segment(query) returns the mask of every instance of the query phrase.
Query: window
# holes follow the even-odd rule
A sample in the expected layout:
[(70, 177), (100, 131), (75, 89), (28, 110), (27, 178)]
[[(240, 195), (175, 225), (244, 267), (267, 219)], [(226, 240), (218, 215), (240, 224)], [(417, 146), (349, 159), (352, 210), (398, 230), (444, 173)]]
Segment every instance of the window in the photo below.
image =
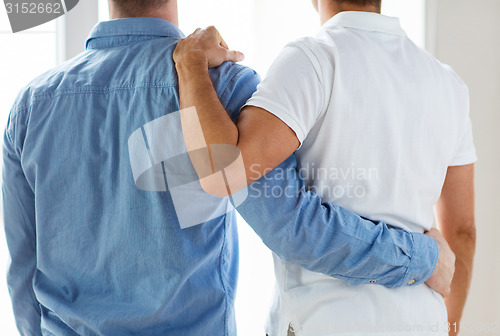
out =
[(425, 38), (425, 0), (407, 0), (403, 1), (399, 0), (383, 0), (382, 14), (399, 17), (402, 25), (411, 39), (420, 47), (425, 47), (426, 43)]
[[(263, 75), (286, 43), (302, 36), (314, 36), (319, 27), (319, 20), (309, 0), (179, 0), (180, 27), (187, 35), (199, 27), (214, 25), (218, 28), (231, 48), (242, 51), (247, 55), (244, 64), (252, 67)], [(2, 45), (0, 68), (3, 81), (0, 82), (0, 129), (4, 129), (8, 113), (18, 91), (37, 75), (56, 65), (57, 48), (63, 48), (63, 45), (56, 46), (56, 21), (13, 35), (5, 11), (0, 10), (0, 45)], [(251, 229), (239, 217), (240, 253), (240, 274), (236, 306), (239, 336), (264, 335), (264, 325), (272, 293), (274, 278), (271, 254)], [(384, 0), (383, 12), (388, 15), (399, 16), (410, 37), (420, 46), (424, 46), (424, 4), (425, 0)], [(5, 273), (8, 257), (3, 228), (0, 231), (0, 308), (2, 333), (8, 335), (17, 335), (14, 323), (10, 301), (5, 280)], [(99, 20), (108, 20), (107, 0), (99, 0)], [(95, 16), (95, 11), (93, 16), (79, 18), (79, 20), (68, 21), (67, 25), (79, 25), (83, 22), (92, 27)], [(83, 46), (84, 41), (77, 41)]]

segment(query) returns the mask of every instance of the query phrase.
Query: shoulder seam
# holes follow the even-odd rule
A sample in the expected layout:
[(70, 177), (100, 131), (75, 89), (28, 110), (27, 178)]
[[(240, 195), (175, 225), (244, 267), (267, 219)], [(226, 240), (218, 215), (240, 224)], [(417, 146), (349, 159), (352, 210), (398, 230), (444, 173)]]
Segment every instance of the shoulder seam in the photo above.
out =
[[(228, 88), (230, 83), (234, 81), (244, 73), (244, 72), (251, 71), (255, 72), (255, 71), (247, 67), (243, 67), (238, 71), (231, 77), (226, 81), (219, 91), (220, 91), (220, 95), (218, 94), (219, 98), (220, 96), (221, 98)], [(230, 102), (228, 100), (225, 105), (226, 105)], [(226, 106), (223, 107), (226, 108)]]
[[(326, 101), (325, 103), (326, 95), (324, 79), (320, 75), (322, 72), (321, 63), (314, 52), (304, 43), (299, 40), (294, 42), (296, 43), (287, 45), (287, 47), (294, 47), (302, 51), (309, 60), (311, 64), (315, 70), (315, 73), (320, 83), (322, 88), (323, 100), (322, 104), (321, 113), (318, 118), (323, 115), (326, 109)], [(314, 59), (311, 58), (314, 57)]]

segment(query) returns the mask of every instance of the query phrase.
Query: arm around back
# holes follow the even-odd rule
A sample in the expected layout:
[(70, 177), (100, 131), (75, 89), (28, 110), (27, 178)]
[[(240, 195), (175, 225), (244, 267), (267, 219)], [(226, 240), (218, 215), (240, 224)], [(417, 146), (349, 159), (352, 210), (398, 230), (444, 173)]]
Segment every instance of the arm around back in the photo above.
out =
[(249, 186), (247, 199), (236, 209), (270, 249), (286, 262), (297, 264), (309, 270), (344, 280), (353, 285), (374, 284), (392, 287), (399, 287), (424, 283), (434, 271), (438, 257), (438, 246), (433, 238), (418, 233), (414, 233), (392, 227), (383, 222), (373, 222), (347, 210), (329, 203), (323, 203), (318, 195), (305, 189), (304, 182), (297, 172), (297, 161), (293, 154), (274, 170)]

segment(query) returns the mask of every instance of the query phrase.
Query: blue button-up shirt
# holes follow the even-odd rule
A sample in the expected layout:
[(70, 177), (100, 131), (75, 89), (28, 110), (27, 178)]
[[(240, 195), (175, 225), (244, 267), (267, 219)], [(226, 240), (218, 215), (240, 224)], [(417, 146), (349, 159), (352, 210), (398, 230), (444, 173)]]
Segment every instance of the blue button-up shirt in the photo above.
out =
[[(12, 261), (7, 276), (18, 329), (25, 335), (235, 335), (234, 300), (238, 266), (238, 247), (234, 211), (199, 225), (181, 230), (170, 191), (144, 191), (136, 186), (132, 172), (127, 141), (134, 132), (149, 122), (179, 110), (178, 85), (172, 56), (177, 40), (183, 36), (175, 26), (164, 20), (153, 18), (132, 18), (99, 23), (91, 34), (84, 53), (37, 78), (22, 91), (11, 111), (4, 139), (3, 201), (5, 230)], [(374, 280), (385, 286), (404, 286), (414, 278), (419, 285), (433, 273), (438, 253), (436, 242), (426, 236), (391, 228), (384, 223), (373, 223), (341, 208), (322, 203), (316, 195), (306, 191), (297, 174), (288, 174), (285, 180), (282, 171), (295, 171), (296, 162), (293, 156), (280, 166), (280, 173), (272, 172), (249, 189), (250, 194), (238, 210), (271, 249), (283, 259), (355, 284), (364, 284)], [(236, 119), (240, 108), (256, 89), (259, 79), (255, 72), (243, 66), (226, 63), (210, 73), (223, 106)], [(271, 188), (285, 190), (287, 194), (276, 197), (265, 193)]]

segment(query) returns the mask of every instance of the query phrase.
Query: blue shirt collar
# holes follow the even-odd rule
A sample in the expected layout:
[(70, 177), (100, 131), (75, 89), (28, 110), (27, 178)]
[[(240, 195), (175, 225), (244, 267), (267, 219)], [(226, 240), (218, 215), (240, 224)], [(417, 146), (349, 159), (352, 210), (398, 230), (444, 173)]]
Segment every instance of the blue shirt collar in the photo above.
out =
[(178, 39), (185, 37), (181, 30), (170, 22), (164, 19), (149, 17), (139, 17), (137, 18), (131, 18), (117, 19), (108, 21), (100, 22), (93, 28), (86, 42), (86, 49), (98, 49), (109, 48), (138, 42), (151, 39), (157, 37), (170, 37)]

